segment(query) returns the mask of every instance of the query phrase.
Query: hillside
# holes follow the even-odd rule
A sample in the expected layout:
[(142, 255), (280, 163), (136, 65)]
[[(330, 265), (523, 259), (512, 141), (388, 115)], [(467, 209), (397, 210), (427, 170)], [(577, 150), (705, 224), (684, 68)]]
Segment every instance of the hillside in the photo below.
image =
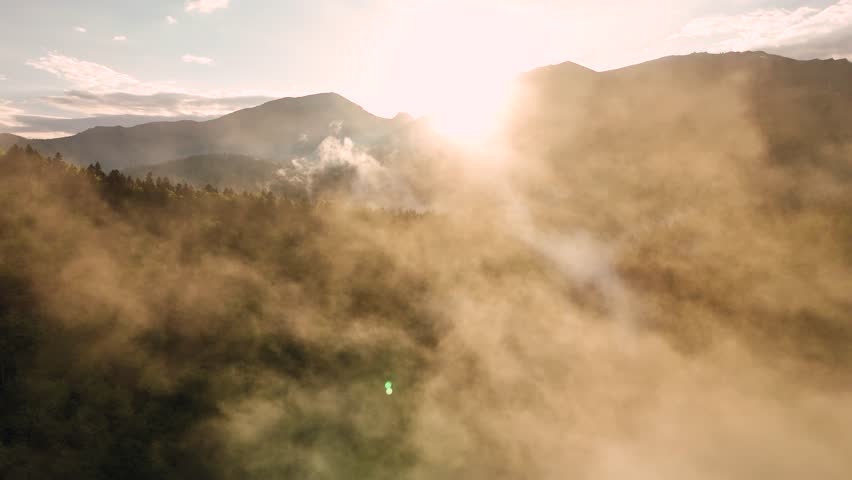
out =
[[(552, 182), (555, 174), (575, 202), (592, 205), (605, 201), (602, 195), (615, 195), (616, 203), (649, 193), (648, 188), (667, 188), (669, 196), (658, 198), (667, 204), (636, 204), (639, 209), (672, 208), (673, 202), (687, 204), (733, 201), (717, 190), (718, 197), (695, 197), (716, 187), (734, 187), (729, 181), (749, 182), (735, 186), (758, 189), (765, 201), (794, 206), (802, 195), (833, 196), (852, 181), (852, 128), (852, 64), (844, 60), (798, 61), (759, 52), (720, 54), (698, 54), (665, 58), (616, 70), (594, 73), (575, 68), (551, 67), (531, 72), (523, 77), (524, 91), (513, 118), (512, 142), (519, 155), (543, 160), (537, 172), (526, 170), (518, 175), (538, 177), (535, 181)], [(795, 184), (785, 180), (790, 174), (797, 177)], [(611, 185), (605, 192), (597, 187), (602, 183)]]
[[(805, 348), (813, 358), (834, 359), (840, 350), (800, 343), (804, 330), (829, 338), (848, 330), (848, 301), (840, 291), (852, 278), (852, 145), (852, 64), (844, 60), (798, 61), (757, 52), (670, 57), (612, 71), (590, 73), (570, 65), (533, 71), (524, 78), (526, 93), (516, 113), (512, 140), (518, 160), (510, 172), (538, 221), (554, 231), (580, 231), (605, 240), (615, 256), (618, 271), (638, 299), (633, 312), (665, 329), (690, 332), (689, 348), (702, 348), (709, 332), (693, 326), (699, 317), (718, 318), (724, 328), (743, 329), (759, 342), (788, 341), (790, 349)], [(782, 332), (777, 330), (782, 323), (796, 328)]]
[[(521, 87), (506, 130), (513, 155), (524, 158), (518, 180), (535, 175), (571, 175), (559, 178), (580, 204), (598, 202), (599, 191), (589, 191), (597, 183), (591, 178), (575, 184), (587, 172), (607, 172), (627, 203), (647, 181), (660, 175), (688, 175), (697, 180), (713, 169), (716, 176), (724, 172), (723, 162), (735, 162), (731, 169), (746, 168), (736, 158), (762, 158), (790, 172), (809, 171), (802, 179), (813, 178), (815, 169), (835, 180), (848, 180), (852, 175), (848, 146), (852, 138), (852, 85), (852, 64), (844, 60), (799, 61), (760, 52), (721, 54), (699, 54), (669, 57), (611, 71), (597, 72), (571, 62), (540, 68), (519, 78)], [(381, 121), (356, 133), (345, 129), (336, 137), (350, 137), (408, 186), (418, 199), (436, 199), (439, 191), (452, 190), (457, 172), (444, 168), (464, 155), (451, 141), (433, 132), (426, 119), (397, 118), (389, 122)], [(259, 143), (273, 131), (241, 131), (242, 118), (276, 118), (286, 102), (280, 101), (220, 118), (223, 130)], [(791, 189), (771, 180), (776, 177), (754, 178), (768, 194), (787, 204), (806, 192), (815, 192), (819, 187)], [(312, 143), (282, 159), (286, 161), (298, 157), (316, 161), (318, 144)], [(341, 110), (354, 115), (363, 110), (335, 95)], [(531, 159), (546, 160), (547, 170), (527, 169)], [(662, 157), (680, 156), (678, 164), (658, 161)], [(687, 196), (701, 190), (691, 186), (680, 191)], [(234, 138), (233, 149), (246, 149)], [(715, 158), (701, 160), (707, 153)]]
[[(597, 73), (569, 63), (535, 70), (521, 78), (527, 93), (515, 121), (528, 137), (528, 145), (549, 148), (564, 142), (550, 135), (550, 130), (564, 130), (576, 140), (589, 143), (592, 148), (644, 149), (679, 129), (687, 140), (693, 138), (692, 134), (712, 136), (719, 122), (747, 120), (766, 141), (769, 155), (780, 162), (809, 155), (815, 144), (842, 145), (852, 139), (852, 111), (848, 108), (852, 99), (852, 63), (845, 60), (823, 60), (799, 61), (760, 52), (696, 54), (663, 58), (619, 69)], [(575, 142), (570, 148), (584, 148)]]
[(205, 122), (188, 121), (147, 123), (133, 127), (96, 127), (69, 137), (45, 140), (32, 140), (27, 142), (44, 154), (62, 153), (67, 160), (76, 163), (99, 162), (106, 169), (136, 167), (164, 162), (195, 155), (214, 154), (237, 154), (279, 160), (284, 160), (309, 153), (315, 149), (326, 136), (339, 128), (341, 133), (359, 141), (368, 141), (383, 135), (397, 126), (401, 120), (384, 119), (373, 115), (337, 94), (325, 93), (296, 98), (283, 98)]

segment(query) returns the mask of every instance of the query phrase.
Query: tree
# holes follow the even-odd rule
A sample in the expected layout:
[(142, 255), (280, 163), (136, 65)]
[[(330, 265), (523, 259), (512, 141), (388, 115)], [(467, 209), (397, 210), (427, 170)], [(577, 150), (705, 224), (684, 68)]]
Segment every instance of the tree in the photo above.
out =
[(100, 180), (105, 179), (106, 175), (103, 171), (101, 166), (99, 162), (97, 162), (93, 165), (89, 165), (87, 168), (87, 173), (94, 178)]

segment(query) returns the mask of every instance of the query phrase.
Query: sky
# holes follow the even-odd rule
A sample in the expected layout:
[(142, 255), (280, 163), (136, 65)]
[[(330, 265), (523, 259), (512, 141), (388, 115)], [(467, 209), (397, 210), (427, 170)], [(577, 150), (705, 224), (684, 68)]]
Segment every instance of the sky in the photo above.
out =
[(97, 125), (131, 125), (157, 120), (210, 118), (276, 98), (335, 91), (377, 115), (391, 117), (402, 111), (413, 115), (454, 116), (463, 104), (475, 109), (489, 104), (516, 75), (536, 67), (569, 61), (600, 71), (617, 68), (668, 55), (707, 52), (761, 50), (797, 58), (852, 58), (852, 0), (594, 0), (151, 0), (128, 2), (109, 0), (0, 0), (0, 131), (33, 138), (64, 136)]

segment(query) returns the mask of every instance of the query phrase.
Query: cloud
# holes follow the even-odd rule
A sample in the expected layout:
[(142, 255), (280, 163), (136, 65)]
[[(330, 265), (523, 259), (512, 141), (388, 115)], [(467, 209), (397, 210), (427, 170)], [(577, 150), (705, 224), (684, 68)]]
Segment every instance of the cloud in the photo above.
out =
[(44, 127), (37, 127), (33, 128), (21, 118), (24, 114), (23, 110), (11, 104), (12, 102), (5, 100), (0, 100), (0, 133), (12, 133), (19, 136), (31, 139), (50, 138), (54, 138), (67, 136), (72, 134), (66, 131)]
[(22, 110), (12, 105), (10, 101), (0, 99), (0, 128), (4, 128), (3, 132), (7, 132), (9, 127), (17, 127), (22, 125), (14, 119), (15, 117), (24, 113)]
[(139, 115), (173, 117), (184, 116), (207, 117), (224, 115), (239, 109), (257, 105), (272, 99), (274, 97), (249, 95), (207, 95), (179, 92), (162, 92), (145, 95), (123, 92), (99, 93), (80, 90), (71, 90), (62, 95), (42, 97), (43, 102), (55, 107), (88, 115)]
[(187, 0), (185, 7), (185, 11), (189, 12), (196, 11), (203, 13), (208, 13), (218, 9), (222, 9), (227, 7), (229, 3), (229, 0)]
[[(229, 91), (225, 90), (193, 91), (168, 83), (147, 82), (100, 64), (79, 59), (51, 51), (46, 56), (26, 61), (27, 65), (52, 74), (70, 83), (72, 88), (62, 94), (41, 97), (34, 101), (67, 111), (88, 116), (121, 115), (152, 116), (178, 118), (196, 117), (203, 118), (218, 116), (284, 96), (281, 92), (259, 91)], [(22, 110), (6, 111), (5, 117), (25, 115)], [(0, 122), (13, 127), (22, 127), (26, 124), (3, 122), (0, 114)], [(201, 63), (210, 62), (209, 58), (188, 56)]]
[[(422, 211), (425, 207), (416, 196), (409, 183), (396, 171), (383, 164), (370, 154), (366, 148), (356, 145), (352, 139), (341, 135), (344, 121), (332, 121), (328, 127), (329, 134), (310, 155), (290, 160), (289, 164), (276, 172), (282, 183), (277, 186), (289, 185), (311, 197), (344, 187), (351, 201), (374, 208), (399, 208)], [(299, 136), (299, 142), (308, 141), (308, 136), (304, 133)]]
[(69, 134), (75, 134), (94, 127), (103, 126), (109, 127), (114, 126), (130, 127), (144, 123), (181, 120), (194, 120), (198, 121), (211, 119), (213, 117), (185, 116), (156, 116), (134, 115), (107, 115), (78, 118), (68, 118), (19, 114), (14, 114), (9, 119), (10, 123), (15, 123), (15, 126), (8, 125), (4, 128), (0, 128), (3, 132), (16, 134), (32, 138), (32, 135), (23, 135), (23, 132), (37, 132), (42, 136), (58, 132)]
[(81, 33), (86, 33), (87, 31), (87, 29), (81, 26), (76, 26), (75, 25), (74, 30)]
[[(692, 38), (712, 38), (716, 40), (716, 51), (738, 51), (764, 49), (779, 49), (783, 51), (808, 51), (811, 56), (845, 58), (852, 52), (852, 0), (841, 0), (822, 9), (809, 7), (802, 7), (794, 9), (762, 9), (743, 14), (723, 16), (709, 16), (693, 19), (681, 28), (671, 39)], [(822, 44), (821, 48), (800, 48), (804, 46), (813, 47)]]
[(172, 25), (178, 23), (177, 19), (172, 16), (166, 16), (165, 19), (167, 23)]
[(118, 41), (123, 41), (127, 40), (127, 37), (123, 35), (118, 35), (113, 37), (113, 40)]
[(128, 127), (151, 122), (186, 120), (205, 121), (240, 109), (256, 106), (275, 97), (236, 93), (222, 96), (167, 92), (153, 95), (136, 95), (124, 93), (99, 94), (83, 91), (70, 91), (60, 95), (37, 98), (40, 103), (85, 116), (81, 118), (68, 118), (30, 115), (10, 102), (0, 103), (0, 133), (11, 133), (29, 138), (50, 138), (72, 135), (97, 126), (121, 126)]
[(181, 58), (183, 62), (190, 63), (194, 63), (206, 65), (212, 64), (213, 60), (211, 58), (202, 56), (197, 56), (189, 54), (184, 54)]
[(32, 131), (26, 130), (15, 130), (11, 131), (4, 129), (2, 125), (0, 125), (0, 129), (5, 133), (13, 133), (18, 136), (33, 140), (40, 139), (52, 139), (66, 137), (74, 135), (76, 132), (60, 131), (44, 131), (36, 130)]
[(120, 87), (139, 86), (140, 82), (131, 76), (118, 72), (106, 66), (53, 52), (49, 52), (46, 56), (24, 62), (29, 66), (42, 70), (69, 81), (81, 89), (115, 89)]

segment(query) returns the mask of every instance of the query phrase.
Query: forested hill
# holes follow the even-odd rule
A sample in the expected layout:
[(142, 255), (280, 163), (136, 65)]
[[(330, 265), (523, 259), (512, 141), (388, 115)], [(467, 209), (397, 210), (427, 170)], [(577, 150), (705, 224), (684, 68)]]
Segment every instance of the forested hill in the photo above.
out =
[[(604, 227), (564, 234), (536, 229), (530, 221), (460, 204), (437, 215), (368, 209), (330, 202), (193, 187), (164, 179), (131, 177), (93, 165), (84, 169), (27, 149), (14, 148), (0, 158), (0, 374), (0, 473), (3, 478), (189, 479), (352, 478), (545, 478), (554, 470), (587, 474), (609, 468), (609, 461), (583, 452), (605, 452), (616, 446), (644, 453), (630, 463), (651, 472), (668, 461), (683, 472), (715, 454), (740, 460), (717, 466), (727, 478), (749, 478), (758, 470), (783, 479), (786, 472), (818, 471), (821, 478), (844, 478), (848, 461), (836, 449), (850, 440), (849, 382), (852, 330), (848, 315), (849, 214), (838, 206), (847, 193), (803, 197), (796, 207), (747, 198), (692, 205), (649, 220), (630, 209), (638, 202), (664, 202), (667, 192), (625, 190), (589, 211), (571, 203), (551, 204), (547, 219), (570, 213), (575, 224)], [(543, 454), (566, 440), (577, 447), (569, 461)], [(607, 221), (631, 233), (601, 244)], [(793, 463), (783, 461), (789, 449), (817, 452)], [(761, 429), (743, 432), (743, 415), (760, 420)], [(588, 178), (587, 163), (576, 164), (577, 176)], [(518, 458), (512, 453), (531, 445), (537, 450)], [(716, 176), (731, 191), (743, 185)], [(742, 448), (766, 455), (742, 458)]]
[[(394, 379), (413, 387), (419, 380), (424, 353), (433, 348), (439, 321), (427, 314), (423, 279), (401, 272), (392, 276), (388, 257), (337, 223), (333, 206), (301, 202), (269, 194), (237, 194), (230, 190), (199, 189), (161, 179), (127, 177), (117, 171), (105, 173), (97, 166), (83, 168), (15, 146), (0, 158), (0, 357), (0, 477), (11, 479), (38, 478), (139, 479), (144, 478), (256, 478), (271, 475), (306, 478), (310, 467), (298, 451), (308, 449), (334, 459), (328, 467), (367, 478), (387, 478), (388, 473), (404, 471), (415, 458), (406, 438), (411, 399), (402, 390), (389, 402), (381, 386), (392, 364)], [(275, 463), (263, 468), (247, 457), (265, 458), (264, 439), (238, 436), (245, 420), (236, 412), (252, 402), (275, 402), (278, 398), (291, 406), (284, 417), (262, 420), (293, 443), (275, 454)], [(353, 221), (391, 232), (424, 221), (422, 215), (365, 210), (349, 212)], [(360, 345), (341, 336), (349, 328), (376, 328), (408, 340)], [(328, 411), (315, 396), (335, 397), (339, 411)], [(357, 420), (346, 413), (361, 408), (366, 416)], [(368, 434), (358, 425), (365, 420), (375, 425)]]

